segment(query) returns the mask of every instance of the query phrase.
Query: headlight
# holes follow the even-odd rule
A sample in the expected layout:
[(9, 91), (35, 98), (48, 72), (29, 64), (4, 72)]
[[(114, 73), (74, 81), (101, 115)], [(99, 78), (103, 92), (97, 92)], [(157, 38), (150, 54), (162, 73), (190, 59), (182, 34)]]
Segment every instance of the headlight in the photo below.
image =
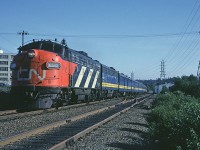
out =
[(48, 69), (59, 69), (61, 66), (59, 62), (47, 62), (47, 65), (46, 65)]
[(11, 71), (12, 70), (16, 69), (16, 63), (11, 63), (10, 66)]
[(28, 58), (34, 58), (35, 56), (35, 51), (34, 50), (30, 50), (30, 52), (29, 50), (27, 54)]

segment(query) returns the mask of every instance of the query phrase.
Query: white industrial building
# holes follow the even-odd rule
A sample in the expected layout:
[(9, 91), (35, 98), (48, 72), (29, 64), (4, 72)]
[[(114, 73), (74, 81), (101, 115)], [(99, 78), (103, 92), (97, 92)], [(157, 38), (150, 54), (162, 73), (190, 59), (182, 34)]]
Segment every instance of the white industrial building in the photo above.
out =
[(154, 89), (154, 92), (158, 94), (159, 93), (162, 91), (163, 87), (166, 87), (168, 89), (174, 85), (173, 83), (166, 83), (164, 84), (156, 85)]
[(0, 83), (5, 83), (11, 85), (11, 84), (12, 71), (10, 69), (10, 65), (13, 60), (14, 55), (17, 55), (14, 53), (3, 53), (3, 50), (0, 50)]

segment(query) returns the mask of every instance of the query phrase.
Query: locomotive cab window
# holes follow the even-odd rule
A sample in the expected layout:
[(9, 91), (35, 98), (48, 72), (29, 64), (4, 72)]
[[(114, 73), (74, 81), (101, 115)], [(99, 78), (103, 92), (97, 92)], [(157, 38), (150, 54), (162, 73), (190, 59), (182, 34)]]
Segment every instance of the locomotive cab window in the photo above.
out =
[(41, 48), (40, 49), (52, 52), (54, 52), (59, 55), (62, 56), (63, 52), (63, 47), (61, 45), (50, 42), (45, 42), (41, 43)]
[(38, 49), (40, 49), (48, 51), (53, 51), (53, 43), (43, 43), (45, 42), (41, 43), (40, 48)]
[(53, 50), (53, 52), (57, 53), (57, 54), (62, 56), (63, 52), (63, 47), (61, 45), (55, 44)]

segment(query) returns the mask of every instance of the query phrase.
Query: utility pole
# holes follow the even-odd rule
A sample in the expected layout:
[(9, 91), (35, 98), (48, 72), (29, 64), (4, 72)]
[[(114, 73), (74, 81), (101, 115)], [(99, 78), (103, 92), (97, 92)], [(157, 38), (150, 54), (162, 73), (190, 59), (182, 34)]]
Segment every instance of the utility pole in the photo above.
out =
[(161, 81), (163, 78), (164, 80), (166, 75), (165, 70), (165, 61), (163, 59), (161, 62), (161, 69), (160, 73), (161, 72), (160, 77)]
[(17, 34), (22, 35), (22, 47), (24, 44), (24, 35), (28, 35), (30, 33), (23, 31), (22, 32), (18, 32)]
[(131, 75), (131, 92), (133, 90), (133, 86), (134, 74), (132, 70)]
[(200, 60), (199, 63), (197, 73), (197, 79), (200, 80)]

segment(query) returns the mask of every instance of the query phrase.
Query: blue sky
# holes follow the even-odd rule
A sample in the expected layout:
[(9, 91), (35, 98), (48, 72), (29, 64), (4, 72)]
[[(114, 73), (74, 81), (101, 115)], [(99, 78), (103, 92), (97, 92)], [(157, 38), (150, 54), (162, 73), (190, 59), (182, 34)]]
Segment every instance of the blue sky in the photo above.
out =
[[(87, 52), (92, 58), (98, 60), (102, 63), (112, 67), (130, 76), (133, 70), (136, 79), (157, 79), (160, 75), (160, 62), (163, 58), (166, 62), (166, 77), (170, 77), (194, 74), (196, 75), (199, 60), (200, 60), (199, 44), (200, 36), (198, 33), (200, 25), (200, 9), (199, 11), (200, 4), (197, 0), (110, 0), (35, 0), (1, 0), (1, 11), (0, 16), (1, 20), (0, 27), (0, 48), (7, 52), (17, 52), (17, 48), (21, 45), (21, 37), (16, 34), (7, 35), (2, 33), (16, 33), (25, 30), (31, 34), (24, 37), (26, 42), (32, 39), (56, 39), (61, 40), (65, 38), (70, 48)], [(173, 34), (179, 33), (194, 32), (194, 34), (174, 35), (166, 36), (168, 33)], [(32, 35), (34, 34), (53, 35), (51, 36)], [(147, 36), (156, 34), (164, 36)], [(69, 35), (74, 35), (77, 37), (66, 37)], [(81, 35), (90, 35), (89, 37), (79, 36)], [(145, 37), (138, 37), (135, 35), (141, 35)], [(65, 36), (58, 36), (60, 35), (67, 35)]]

